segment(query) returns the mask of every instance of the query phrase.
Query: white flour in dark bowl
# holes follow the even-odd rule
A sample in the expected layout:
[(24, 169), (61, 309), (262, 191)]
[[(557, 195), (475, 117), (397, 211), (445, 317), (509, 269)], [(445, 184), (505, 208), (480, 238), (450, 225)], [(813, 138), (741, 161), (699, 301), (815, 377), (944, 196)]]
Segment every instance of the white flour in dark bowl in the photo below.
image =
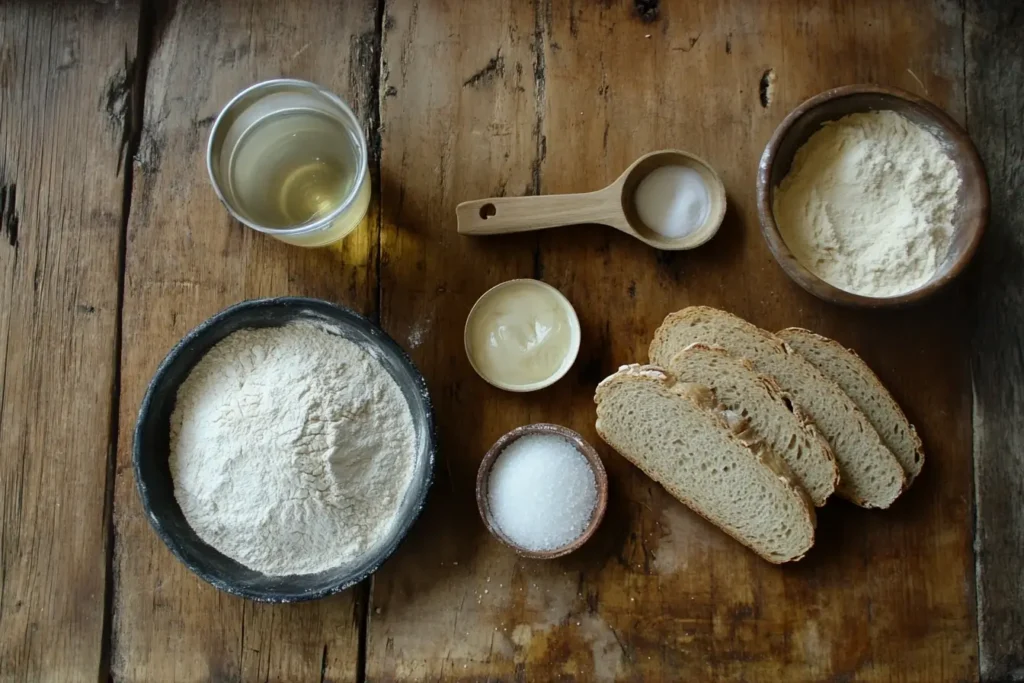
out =
[(357, 344), (309, 323), (295, 323), (284, 326), (241, 330), (223, 339), (202, 358), (179, 389), (170, 425), (170, 467), (176, 499), (190, 525), (202, 540), (245, 566), (268, 575), (309, 574), (354, 564), (387, 538), (411, 482), (416, 462), (416, 438), (410, 408), (397, 384), (377, 360)]

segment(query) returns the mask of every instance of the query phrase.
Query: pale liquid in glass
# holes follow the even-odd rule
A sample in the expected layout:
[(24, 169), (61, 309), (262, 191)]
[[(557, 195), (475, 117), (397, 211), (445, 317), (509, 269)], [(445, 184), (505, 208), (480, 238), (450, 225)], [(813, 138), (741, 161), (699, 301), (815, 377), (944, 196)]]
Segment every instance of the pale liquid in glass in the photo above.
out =
[[(341, 121), (316, 110), (304, 109), (283, 112), (269, 116), (255, 124), (241, 137), (230, 162), (228, 179), (239, 211), (253, 222), (268, 228), (293, 228), (325, 217), (341, 205), (358, 179), (359, 164), (358, 145)], [(287, 241), (309, 245), (324, 244), (341, 238), (355, 227), (365, 214), (369, 198), (369, 183), (365, 180), (353, 204), (325, 230), (304, 237), (280, 236)]]

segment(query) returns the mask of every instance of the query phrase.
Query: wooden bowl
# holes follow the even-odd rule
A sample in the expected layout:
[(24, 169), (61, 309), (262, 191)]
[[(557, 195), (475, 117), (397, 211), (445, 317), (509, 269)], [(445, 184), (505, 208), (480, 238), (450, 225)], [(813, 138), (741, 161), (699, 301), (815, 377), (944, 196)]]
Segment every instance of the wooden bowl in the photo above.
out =
[[(777, 128), (768, 143), (760, 160), (757, 179), (757, 199), (761, 230), (774, 257), (789, 277), (808, 292), (828, 302), (849, 306), (872, 308), (899, 306), (924, 299), (948, 284), (964, 269), (976, 251), (988, 219), (989, 209), (989, 190), (985, 172), (978, 153), (966, 132), (948, 115), (930, 102), (902, 90), (874, 85), (852, 85), (829, 90), (807, 100), (790, 113)], [(789, 171), (796, 152), (825, 122), (839, 119), (849, 114), (890, 109), (934, 134), (957, 167), (961, 183), (949, 252), (932, 278), (921, 287), (905, 294), (883, 298), (863, 296), (840, 289), (822, 280), (797, 260), (785, 243), (773, 215), (774, 192)]]
[[(478, 507), (485, 525), (492, 535), (524, 557), (539, 559), (551, 559), (569, 554), (579, 548), (594, 534), (600, 523), (606, 510), (608, 495), (608, 483), (606, 471), (596, 450), (581, 437), (577, 432), (561, 426), (547, 423), (537, 423), (518, 427), (505, 434), (488, 450), (479, 467), (476, 486), (476, 492)], [(550, 550), (536, 551), (520, 547), (504, 534), (493, 518), (489, 502), (489, 480), (492, 468), (499, 454), (514, 441), (522, 436), (539, 434), (558, 436), (568, 440), (587, 460), (594, 474), (597, 491), (597, 501), (589, 524), (581, 536), (564, 546)]]

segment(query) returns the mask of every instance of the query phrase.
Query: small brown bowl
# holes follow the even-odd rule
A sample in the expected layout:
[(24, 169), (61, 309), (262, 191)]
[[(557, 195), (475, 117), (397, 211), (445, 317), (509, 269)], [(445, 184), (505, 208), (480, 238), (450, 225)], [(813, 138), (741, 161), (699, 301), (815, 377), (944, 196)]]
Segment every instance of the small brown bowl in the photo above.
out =
[[(605, 513), (608, 496), (608, 483), (606, 471), (596, 450), (581, 437), (577, 432), (561, 426), (547, 423), (538, 423), (518, 427), (505, 434), (488, 450), (479, 467), (476, 486), (476, 494), (479, 510), (485, 525), (492, 535), (524, 557), (539, 559), (551, 559), (569, 554), (583, 545), (596, 531)], [(489, 503), (489, 479), (492, 468), (499, 454), (515, 440), (523, 436), (538, 434), (560, 436), (573, 444), (589, 463), (593, 471), (597, 488), (597, 500), (591, 520), (583, 534), (567, 545), (552, 550), (538, 551), (528, 550), (517, 545), (504, 535), (493, 518)]]
[[(875, 308), (899, 306), (922, 300), (942, 288), (962, 272), (976, 251), (988, 219), (989, 209), (989, 190), (985, 171), (977, 151), (966, 132), (946, 113), (928, 101), (902, 90), (874, 85), (850, 85), (826, 91), (805, 101), (789, 114), (777, 128), (766, 146), (759, 164), (757, 180), (757, 199), (761, 230), (774, 257), (790, 278), (808, 292), (828, 302), (855, 307)], [(956, 165), (961, 181), (952, 239), (948, 254), (931, 280), (916, 290), (896, 296), (883, 298), (863, 296), (840, 289), (819, 278), (798, 261), (785, 243), (773, 214), (774, 192), (789, 171), (796, 152), (825, 122), (839, 119), (849, 114), (890, 109), (935, 135)]]

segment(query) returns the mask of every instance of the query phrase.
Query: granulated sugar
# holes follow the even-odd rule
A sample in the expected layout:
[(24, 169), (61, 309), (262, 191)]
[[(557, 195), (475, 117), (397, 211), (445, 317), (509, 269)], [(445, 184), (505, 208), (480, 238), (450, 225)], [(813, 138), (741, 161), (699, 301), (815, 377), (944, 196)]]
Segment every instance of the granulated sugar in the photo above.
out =
[(580, 537), (588, 526), (597, 502), (597, 489), (595, 476), (587, 459), (566, 438), (550, 435), (528, 435), (519, 438), (506, 447), (494, 462), (489, 481), (489, 503), (494, 521), (508, 539), (523, 548), (535, 551), (552, 550), (565, 546)]

